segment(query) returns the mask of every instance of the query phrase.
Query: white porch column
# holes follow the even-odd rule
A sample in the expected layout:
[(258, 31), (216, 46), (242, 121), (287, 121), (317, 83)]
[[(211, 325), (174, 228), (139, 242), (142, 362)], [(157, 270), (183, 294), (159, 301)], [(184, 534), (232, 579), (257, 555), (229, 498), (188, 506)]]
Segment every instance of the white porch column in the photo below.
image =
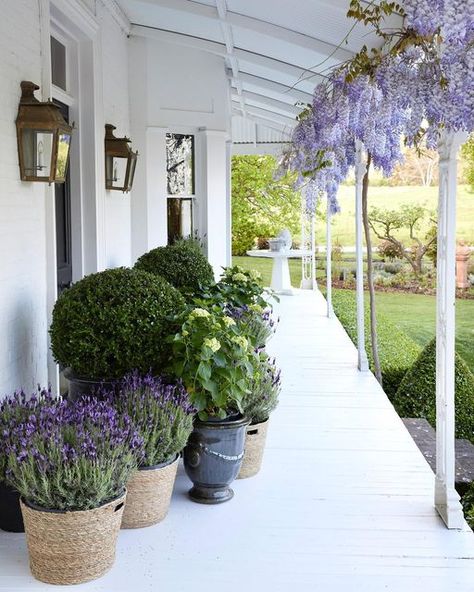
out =
[(362, 144), (362, 143), (356, 140), (355, 177), (355, 228), (356, 250), (356, 289), (357, 311), (357, 335), (358, 357), (358, 366), (359, 370), (365, 372), (369, 370), (369, 365), (365, 345), (364, 281), (363, 260), (363, 250), (362, 229), (363, 225), (362, 216), (362, 189), (363, 179), (367, 169), (367, 163)]
[(326, 287), (327, 315), (330, 319), (334, 314), (332, 302), (332, 245), (331, 222), (331, 214), (329, 200), (325, 201), (327, 205), (326, 220)]
[(313, 290), (319, 290), (316, 277), (316, 223), (315, 225), (316, 219), (316, 211), (314, 211), (311, 216), (311, 225), (310, 223), (311, 231), (310, 230), (311, 237), (310, 244), (311, 242), (311, 277)]
[(226, 257), (225, 266), (232, 266), (232, 140), (228, 139), (226, 141), (226, 240), (227, 238), (226, 247)]
[(227, 174), (228, 170), (226, 142), (228, 138), (227, 131), (200, 129), (198, 133), (200, 158), (195, 160), (199, 167), (198, 173), (200, 180), (200, 195), (198, 195), (200, 211), (200, 234), (205, 239), (208, 260), (213, 267), (216, 278), (220, 276), (223, 267), (227, 264), (229, 236), (227, 202), (226, 198), (228, 189)]
[(456, 225), (457, 155), (460, 147), (467, 138), (466, 134), (460, 133), (444, 132), (439, 144), (439, 176), (437, 275), (436, 375), (436, 459), (435, 506), (448, 528), (455, 529), (463, 528), (464, 522), (462, 508), (455, 487), (455, 271)]

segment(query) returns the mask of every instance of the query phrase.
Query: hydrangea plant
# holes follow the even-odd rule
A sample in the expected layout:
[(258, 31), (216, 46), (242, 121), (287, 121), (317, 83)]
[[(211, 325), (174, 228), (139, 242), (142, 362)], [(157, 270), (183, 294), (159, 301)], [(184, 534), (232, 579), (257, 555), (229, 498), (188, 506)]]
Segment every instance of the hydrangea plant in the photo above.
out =
[(195, 410), (190, 401), (189, 395), (181, 382), (172, 385), (159, 377), (156, 378), (150, 375), (142, 376), (137, 371), (125, 377), (114, 392), (109, 394), (108, 398), (119, 412), (129, 416), (143, 441), (144, 456), (141, 462), (142, 466), (149, 467), (172, 460), (184, 447), (193, 428), (193, 419)]
[(234, 319), (224, 313), (220, 307), (216, 305), (208, 309), (200, 307), (194, 308), (183, 317), (181, 330), (170, 339), (173, 347), (173, 361), (169, 370), (176, 376), (181, 378), (190, 395), (191, 402), (196, 409), (201, 420), (207, 420), (209, 416), (223, 418), (237, 411), (242, 412), (244, 400), (249, 391), (249, 381), (253, 373), (251, 358), (253, 354), (252, 345), (246, 337), (241, 334)]
[[(142, 439), (127, 415), (119, 413), (109, 402), (86, 398), (73, 403), (52, 396), (48, 401), (34, 407), (33, 411), (26, 420), (17, 421), (24, 413), (19, 410), (4, 427), (2, 438), (7, 456), (6, 480), (27, 502), (43, 508), (66, 511), (93, 509), (121, 495), (130, 476), (143, 457)], [(30, 403), (20, 400), (17, 405), (30, 409)]]

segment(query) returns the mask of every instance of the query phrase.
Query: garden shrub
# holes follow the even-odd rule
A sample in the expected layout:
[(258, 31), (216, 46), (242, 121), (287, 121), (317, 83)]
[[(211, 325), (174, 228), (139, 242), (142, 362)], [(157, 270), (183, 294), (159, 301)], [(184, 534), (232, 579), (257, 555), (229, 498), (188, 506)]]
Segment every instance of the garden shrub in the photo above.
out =
[(62, 293), (55, 304), (50, 332), (52, 350), (55, 360), (63, 366), (70, 367), (77, 376), (95, 378), (120, 378), (134, 369), (144, 372), (160, 370), (171, 349), (165, 338), (176, 329), (172, 318), (184, 310), (185, 304), (182, 295), (165, 280), (140, 270), (118, 268), (104, 271), (87, 276)]
[(198, 293), (202, 287), (210, 286), (214, 281), (213, 269), (202, 252), (195, 244), (185, 241), (180, 241), (174, 244), (153, 249), (141, 256), (135, 264), (135, 268), (141, 270), (149, 272), (162, 277), (181, 292), (188, 293)]
[[(410, 369), (420, 353), (420, 347), (384, 315), (377, 312), (378, 326), (379, 351), (383, 380), (383, 388), (390, 399), (394, 396), (406, 372)], [(339, 319), (353, 342), (357, 345), (357, 324), (355, 291), (335, 290), (333, 294), (333, 307)], [(373, 361), (371, 356), (369, 310), (366, 306), (365, 315), (365, 325), (366, 349), (370, 364), (373, 370)]]
[[(421, 353), (411, 369), (405, 376), (398, 389), (393, 401), (398, 413), (402, 417), (422, 417), (427, 419), (434, 428), (436, 421), (436, 343), (433, 339)], [(462, 358), (456, 353), (455, 360), (455, 396), (456, 418), (456, 437), (469, 439), (474, 442), (474, 376)]]

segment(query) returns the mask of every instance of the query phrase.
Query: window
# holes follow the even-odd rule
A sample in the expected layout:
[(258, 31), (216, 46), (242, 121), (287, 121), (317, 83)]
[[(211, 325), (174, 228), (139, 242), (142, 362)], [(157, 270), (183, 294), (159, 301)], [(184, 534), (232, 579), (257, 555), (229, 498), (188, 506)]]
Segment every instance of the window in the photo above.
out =
[(57, 87), (65, 91), (67, 90), (66, 69), (66, 46), (53, 37), (50, 38), (51, 46), (51, 61), (52, 83)]
[(195, 192), (194, 149), (194, 136), (187, 134), (178, 134), (168, 133), (166, 137), (167, 175), (167, 201), (168, 223), (168, 243), (171, 244), (178, 239), (192, 236), (194, 231), (193, 224), (193, 207)]

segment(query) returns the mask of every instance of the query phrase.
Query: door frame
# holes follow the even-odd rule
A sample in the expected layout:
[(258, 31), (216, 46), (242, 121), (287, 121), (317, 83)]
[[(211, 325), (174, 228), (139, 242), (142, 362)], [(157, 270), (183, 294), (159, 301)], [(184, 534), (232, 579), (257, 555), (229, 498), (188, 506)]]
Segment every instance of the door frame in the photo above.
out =
[[(39, 0), (42, 70), (41, 91), (43, 100), (54, 97), (70, 106), (71, 121), (76, 121), (76, 128), (73, 134), (70, 166), (71, 174), (71, 190), (74, 196), (71, 206), (72, 235), (73, 282), (85, 275), (105, 268), (106, 255), (105, 240), (105, 177), (103, 151), (104, 125), (101, 66), (100, 26), (93, 14), (76, 0)], [(54, 184), (45, 189), (46, 270), (46, 330), (51, 323), (52, 311), (57, 298), (56, 245), (56, 230)], [(59, 35), (67, 41), (74, 63), (68, 63), (69, 69), (75, 78), (76, 87), (72, 89), (74, 97), (52, 85), (50, 39), (51, 34)], [(49, 334), (45, 330), (48, 350), (48, 379), (53, 389), (58, 393), (59, 385), (59, 369), (51, 354)]]

